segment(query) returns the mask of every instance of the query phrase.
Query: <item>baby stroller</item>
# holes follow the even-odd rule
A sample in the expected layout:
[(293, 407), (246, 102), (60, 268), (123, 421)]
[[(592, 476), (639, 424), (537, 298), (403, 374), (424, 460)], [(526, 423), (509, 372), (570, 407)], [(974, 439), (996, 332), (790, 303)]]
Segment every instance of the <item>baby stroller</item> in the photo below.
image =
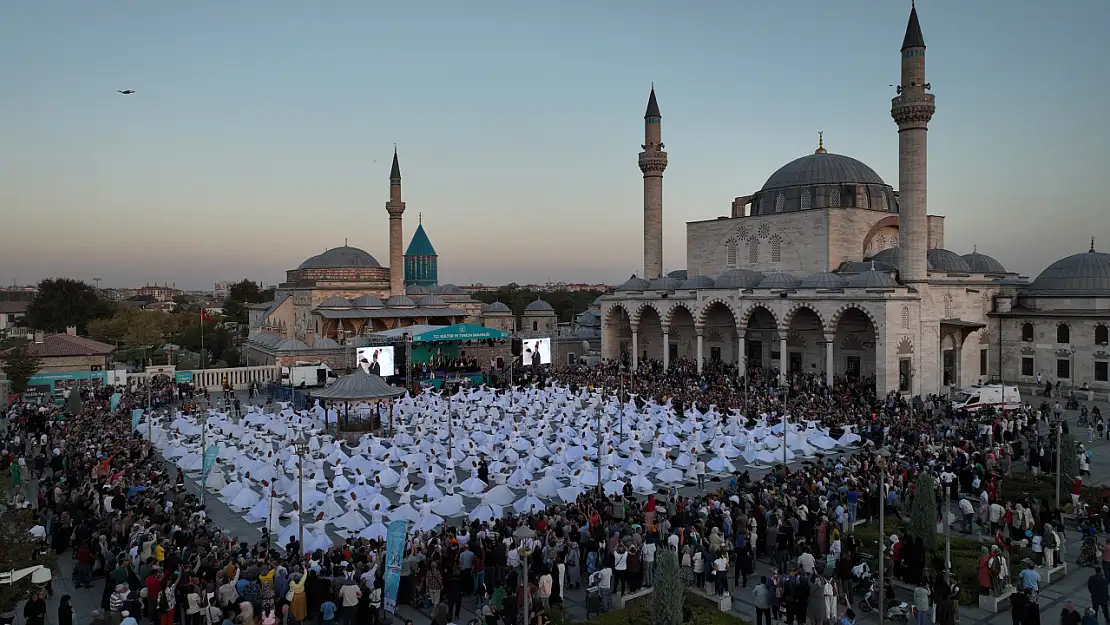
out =
[(1084, 537), (1077, 562), (1079, 566), (1084, 567), (1088, 566), (1096, 568), (1101, 567), (1097, 542), (1096, 537), (1088, 535)]

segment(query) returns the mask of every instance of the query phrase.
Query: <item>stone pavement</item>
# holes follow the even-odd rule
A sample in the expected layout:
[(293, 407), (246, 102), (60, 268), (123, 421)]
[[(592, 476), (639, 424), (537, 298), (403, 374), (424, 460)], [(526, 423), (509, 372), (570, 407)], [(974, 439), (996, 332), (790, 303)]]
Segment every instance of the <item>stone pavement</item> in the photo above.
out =
[[(1071, 600), (1080, 611), (1091, 603), (1085, 586), (1093, 569), (1080, 569), (1075, 563), (1078, 556), (1080, 540), (1077, 532), (1071, 530), (1065, 533), (1065, 561), (1069, 563), (1069, 573), (1061, 580), (1042, 590), (1040, 603), (1042, 618), (1047, 623), (1055, 623), (1064, 604)], [(65, 593), (71, 596), (75, 614), (74, 625), (88, 625), (92, 610), (99, 608), (103, 589), (103, 580), (95, 580), (93, 589), (74, 589), (72, 582), (73, 565), (68, 553), (59, 558), (54, 580), (54, 596), (48, 602), (48, 623), (55, 623), (58, 598)], [(252, 542), (259, 540), (261, 524), (250, 524), (216, 497), (207, 497), (208, 514), (228, 535)], [(1077, 440), (1084, 442), (1093, 452), (1090, 483), (1110, 484), (1110, 441), (1087, 442), (1086, 431), (1074, 427), (1075, 411), (1066, 415), (1072, 423), (1071, 430)], [(751, 623), (756, 623), (752, 589), (761, 576), (771, 573), (768, 562), (758, 561), (747, 588), (732, 589), (732, 613)], [(960, 607), (961, 625), (1007, 625), (1012, 622), (1008, 611), (996, 614), (974, 607)], [(585, 590), (567, 590), (563, 608), (572, 618), (586, 619)], [(416, 625), (430, 624), (429, 615), (409, 606), (399, 606), (397, 623), (411, 617)], [(464, 623), (475, 617), (473, 596), (464, 598), (460, 621)], [(857, 614), (857, 624), (866, 625), (878, 622), (877, 613)], [(688, 496), (698, 493), (695, 486), (687, 486), (679, 489), (680, 494)], [(195, 493), (200, 493), (195, 481), (187, 478), (187, 487)], [(1102, 414), (1110, 416), (1110, 404), (1099, 402)], [(908, 592), (896, 590), (896, 596), (903, 601), (909, 601)], [(23, 625), (22, 612), (18, 611), (16, 625)], [(710, 481), (708, 488), (719, 488), (719, 483)], [(753, 478), (765, 472), (752, 471)]]

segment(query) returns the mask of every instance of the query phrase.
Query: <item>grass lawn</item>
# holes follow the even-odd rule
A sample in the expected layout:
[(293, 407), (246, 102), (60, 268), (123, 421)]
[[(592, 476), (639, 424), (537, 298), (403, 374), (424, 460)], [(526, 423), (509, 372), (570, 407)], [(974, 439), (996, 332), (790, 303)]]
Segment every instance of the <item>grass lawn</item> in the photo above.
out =
[[(976, 540), (950, 532), (952, 567), (961, 590), (959, 600), (962, 605), (974, 605), (977, 601), (977, 567), (982, 547), (990, 547), (991, 543)], [(878, 527), (877, 523), (855, 527), (855, 534), (865, 553), (878, 557)], [(945, 556), (945, 538), (938, 534), (936, 549), (926, 555), (927, 568), (932, 571), (936, 571), (943, 567)], [(1015, 546), (1010, 553), (1010, 571), (1015, 578), (1021, 567), (1021, 559), (1032, 558), (1031, 550)], [(887, 516), (884, 528), (887, 536), (894, 534), (904, 537), (905, 531), (901, 522), (895, 517)], [(877, 559), (870, 565), (877, 576)]]

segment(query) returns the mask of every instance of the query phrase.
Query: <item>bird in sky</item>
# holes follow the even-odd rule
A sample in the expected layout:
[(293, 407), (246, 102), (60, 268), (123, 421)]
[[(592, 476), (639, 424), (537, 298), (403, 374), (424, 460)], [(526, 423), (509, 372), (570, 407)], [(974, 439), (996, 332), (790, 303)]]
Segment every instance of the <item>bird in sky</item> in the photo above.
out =
[(136, 93), (136, 92), (137, 91), (128, 89), (129, 90), (118, 90), (118, 93), (125, 95), (130, 95)]

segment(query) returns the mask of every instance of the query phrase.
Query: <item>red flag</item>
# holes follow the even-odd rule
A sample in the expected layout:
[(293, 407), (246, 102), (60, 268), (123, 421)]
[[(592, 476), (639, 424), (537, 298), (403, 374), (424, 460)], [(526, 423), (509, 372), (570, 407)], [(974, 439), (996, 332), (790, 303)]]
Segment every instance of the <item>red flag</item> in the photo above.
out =
[(206, 311), (202, 309), (200, 313), (202, 322), (207, 322), (212, 321), (212, 317), (208, 315)]

